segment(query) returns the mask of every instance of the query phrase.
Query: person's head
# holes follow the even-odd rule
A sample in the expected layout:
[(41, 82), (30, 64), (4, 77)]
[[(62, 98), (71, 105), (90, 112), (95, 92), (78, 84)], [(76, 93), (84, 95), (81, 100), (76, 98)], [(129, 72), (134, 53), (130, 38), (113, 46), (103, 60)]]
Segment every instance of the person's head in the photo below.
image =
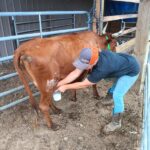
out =
[(97, 63), (98, 59), (99, 52), (98, 49), (94, 48), (95, 49), (85, 48), (80, 52), (80, 53), (79, 57), (73, 62), (73, 65), (77, 68), (81, 70), (88, 70), (90, 69)]

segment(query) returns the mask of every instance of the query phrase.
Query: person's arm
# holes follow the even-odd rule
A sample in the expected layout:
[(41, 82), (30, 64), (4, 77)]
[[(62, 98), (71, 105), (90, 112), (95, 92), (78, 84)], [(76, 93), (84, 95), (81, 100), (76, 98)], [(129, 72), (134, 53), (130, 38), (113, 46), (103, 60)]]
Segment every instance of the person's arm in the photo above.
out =
[(83, 71), (76, 68), (75, 70), (70, 73), (67, 77), (62, 80), (58, 82), (57, 87), (58, 87), (71, 82), (78, 78), (82, 73)]
[(78, 82), (70, 84), (63, 85), (59, 87), (56, 91), (64, 92), (69, 89), (79, 89), (84, 88), (88, 86), (90, 86), (95, 84), (97, 83), (93, 83), (91, 82), (87, 79), (83, 80), (85, 81), (79, 82)]

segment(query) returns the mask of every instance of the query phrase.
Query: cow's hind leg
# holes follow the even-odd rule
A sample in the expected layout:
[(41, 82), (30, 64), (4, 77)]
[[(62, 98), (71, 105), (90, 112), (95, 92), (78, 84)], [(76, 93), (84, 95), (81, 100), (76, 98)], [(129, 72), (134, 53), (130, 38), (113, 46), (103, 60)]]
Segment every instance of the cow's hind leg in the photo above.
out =
[(59, 128), (59, 126), (53, 123), (50, 117), (49, 112), (49, 108), (50, 102), (49, 97), (49, 93), (45, 92), (41, 92), (41, 97), (39, 107), (41, 110), (43, 114), (46, 121), (48, 127), (53, 129), (54, 130), (58, 130)]

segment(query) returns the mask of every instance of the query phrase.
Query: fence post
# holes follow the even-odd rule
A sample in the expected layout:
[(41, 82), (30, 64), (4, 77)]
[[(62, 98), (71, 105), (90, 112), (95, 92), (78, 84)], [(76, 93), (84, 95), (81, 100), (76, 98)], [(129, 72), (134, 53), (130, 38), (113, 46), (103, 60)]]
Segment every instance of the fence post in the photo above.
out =
[[(12, 19), (14, 27), (15, 35), (18, 35), (17, 31), (16, 20), (15, 16), (12, 16)], [(17, 44), (17, 48), (19, 45), (19, 41), (20, 40), (16, 39)]]
[(100, 12), (99, 25), (99, 32), (101, 35), (103, 28), (103, 22), (104, 8), (104, 0), (100, 0)]
[(87, 14), (88, 18), (88, 30), (92, 30), (91, 22), (91, 18), (90, 13)]
[(39, 23), (40, 33), (41, 39), (43, 37), (42, 32), (42, 25), (41, 14), (39, 14)]

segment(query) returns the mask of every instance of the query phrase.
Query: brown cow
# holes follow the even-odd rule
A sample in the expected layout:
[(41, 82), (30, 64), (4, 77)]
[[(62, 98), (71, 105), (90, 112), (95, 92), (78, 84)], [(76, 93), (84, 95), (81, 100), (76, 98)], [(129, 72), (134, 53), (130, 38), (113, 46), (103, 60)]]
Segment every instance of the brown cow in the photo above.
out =
[(106, 48), (108, 43), (109, 37), (106, 41), (106, 36), (98, 36), (95, 32), (86, 31), (88, 32), (75, 33), (67, 35), (62, 35), (49, 38), (37, 38), (22, 44), (15, 52), (14, 57), (14, 64), (20, 78), (24, 85), (26, 90), (29, 95), (32, 106), (37, 109), (35, 101), (25, 76), (29, 76), (35, 85), (39, 90), (41, 95), (39, 107), (43, 113), (48, 126), (55, 130), (56, 128), (53, 123), (49, 115), (49, 106), (56, 112), (60, 112), (60, 110), (53, 104), (52, 99), (52, 94), (55, 89), (57, 82), (58, 81), (66, 77), (70, 72), (74, 70), (72, 63), (76, 58), (79, 54), (82, 49), (87, 47), (91, 48), (95, 47), (100, 48)]

